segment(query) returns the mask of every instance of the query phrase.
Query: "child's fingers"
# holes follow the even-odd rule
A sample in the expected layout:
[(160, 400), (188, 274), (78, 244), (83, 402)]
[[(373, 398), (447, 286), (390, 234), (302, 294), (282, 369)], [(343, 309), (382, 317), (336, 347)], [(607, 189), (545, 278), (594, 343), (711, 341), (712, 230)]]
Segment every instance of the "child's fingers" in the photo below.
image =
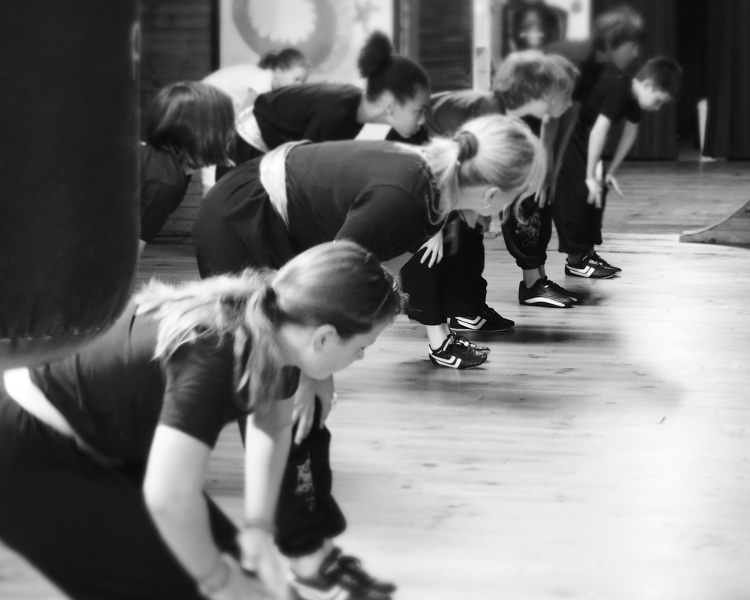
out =
[(312, 425), (314, 414), (314, 402), (312, 411), (306, 407), (300, 411), (299, 418), (297, 422), (297, 428), (294, 441), (298, 446), (307, 437)]
[(334, 392), (329, 402), (323, 402), (321, 399), (321, 411), (320, 426), (321, 430), (324, 427), (328, 417), (337, 399), (337, 394)]
[(610, 177), (609, 181), (610, 187), (615, 190), (615, 191), (619, 196), (624, 197), (624, 195), (622, 192), (616, 179)]

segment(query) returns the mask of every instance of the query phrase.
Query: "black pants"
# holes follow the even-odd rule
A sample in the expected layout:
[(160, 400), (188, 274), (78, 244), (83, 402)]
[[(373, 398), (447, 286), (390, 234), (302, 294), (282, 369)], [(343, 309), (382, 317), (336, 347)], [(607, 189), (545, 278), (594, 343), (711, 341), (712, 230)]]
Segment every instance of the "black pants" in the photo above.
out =
[[(276, 543), (283, 554), (289, 557), (305, 556), (320, 548), (326, 540), (340, 535), (346, 528), (346, 521), (332, 494), (332, 472), (330, 464), (330, 449), (331, 435), (328, 429), (319, 427), (321, 407), (316, 397), (315, 419), (310, 431), (301, 444), (297, 445), (293, 442), (283, 479), (277, 512), (276, 524), (277, 530)], [(295, 427), (292, 436), (297, 432)]]
[[(346, 528), (346, 520), (332, 494), (332, 471), (330, 465), (330, 432), (326, 427), (320, 428), (321, 403), (316, 397), (313, 424), (307, 436), (299, 445), (292, 443), (282, 482), (276, 514), (276, 544), (286, 557), (297, 557), (311, 554), (322, 546), (326, 540), (340, 535)], [(240, 419), (240, 429), (244, 444), (246, 419)], [(296, 425), (291, 433), (294, 440), (297, 430)]]
[(485, 254), (483, 240), (483, 230), (479, 227), (471, 227), (455, 214), (446, 226), (446, 231), (454, 228), (444, 246), (444, 256), (441, 262), (429, 267), (428, 261), (420, 262), (424, 255), (424, 251), (417, 252), (401, 270), (402, 286), (409, 297), (407, 311), (409, 317), (427, 326), (443, 324), (448, 318), (458, 316), (475, 317), (485, 305), (487, 283), (482, 276), (485, 262)]
[[(74, 441), (36, 419), (0, 389), (0, 540), (24, 557), (70, 597), (81, 600), (99, 600), (106, 599), (201, 600), (196, 584), (171, 553), (153, 523), (144, 501), (142, 490), (143, 465), (120, 469), (101, 466), (80, 450)], [(224, 551), (239, 557), (235, 525), (207, 498), (212, 532), (216, 543)]]
[[(326, 539), (337, 536), (346, 529), (346, 521), (332, 494), (332, 473), (330, 465), (330, 433), (327, 428), (319, 429), (320, 406), (316, 399), (315, 421), (308, 436), (299, 446), (292, 444), (284, 476), (276, 513), (277, 545), (287, 557), (296, 557), (312, 553), (323, 545)], [(250, 201), (238, 212), (245, 221), (230, 222), (205, 202), (196, 221), (194, 237), (201, 277), (238, 272), (247, 267), (264, 267), (279, 268), (290, 258), (297, 254), (283, 222), (267, 200), (266, 191), (256, 185), (239, 185), (249, 200), (257, 195), (256, 201)], [(242, 182), (252, 182), (257, 176), (257, 163), (252, 163), (235, 170), (216, 187), (216, 193), (223, 193), (221, 189), (238, 179)], [(235, 230), (256, 233), (250, 242), (240, 239)], [(239, 427), (244, 435), (244, 424)]]
[(600, 209), (587, 202), (588, 190), (586, 183), (588, 140), (588, 132), (586, 128), (577, 123), (566, 150), (552, 205), (552, 214), (559, 240), (559, 252), (570, 254), (586, 253), (602, 242), (602, 222), (606, 201), (606, 189), (602, 195), (602, 205)]
[(522, 199), (518, 199), (506, 209), (501, 226), (504, 240), (507, 250), (515, 259), (518, 266), (524, 270), (538, 269), (545, 264), (547, 259), (546, 250), (551, 239), (552, 223), (552, 216), (550, 204), (540, 209), (534, 195)]

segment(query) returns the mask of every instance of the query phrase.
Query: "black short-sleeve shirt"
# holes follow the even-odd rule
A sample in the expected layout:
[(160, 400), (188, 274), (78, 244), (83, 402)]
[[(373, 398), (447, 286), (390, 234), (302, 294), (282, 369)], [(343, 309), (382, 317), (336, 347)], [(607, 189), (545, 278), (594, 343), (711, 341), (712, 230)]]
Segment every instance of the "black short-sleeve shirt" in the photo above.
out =
[(184, 171), (176, 157), (171, 152), (164, 150), (158, 150), (147, 144), (143, 144), (139, 147), (140, 157), (140, 170), (141, 230), (140, 239), (148, 243), (152, 241), (161, 230), (172, 212), (177, 208), (184, 198), (191, 179)]
[(318, 142), (355, 139), (364, 125), (357, 122), (357, 114), (363, 91), (359, 88), (348, 84), (312, 83), (285, 87), (257, 96), (254, 107), (254, 114), (263, 138), (269, 149), (273, 149), (287, 142), (305, 140)]
[(439, 195), (430, 172), (423, 158), (417, 153), (398, 145), (383, 141), (349, 141), (299, 146), (290, 152), (286, 164), (289, 225), (293, 239), (303, 250), (330, 240), (347, 239), (358, 243), (375, 254), (382, 262), (416, 250), (442, 227), (442, 221), (433, 208), (438, 205)]
[[(149, 315), (135, 315), (135, 305), (131, 304), (123, 315), (106, 334), (70, 358), (31, 370), (32, 379), (84, 440), (105, 455), (126, 461), (139, 463), (146, 460), (157, 424), (164, 424), (179, 430), (213, 448), (223, 427), (244, 413), (242, 400), (235, 395), (233, 341), (230, 335), (221, 340), (215, 337), (184, 345), (168, 360), (154, 359), (158, 329), (158, 323)], [(277, 394), (285, 398), (294, 394), (299, 374), (298, 369), (290, 369), (284, 374), (285, 388)]]
[(578, 121), (585, 127), (591, 129), (599, 115), (605, 116), (614, 124), (624, 120), (634, 123), (639, 123), (642, 115), (642, 110), (632, 91), (632, 78), (622, 75), (604, 75), (599, 80), (589, 96), (587, 102), (582, 105)]
[(605, 71), (606, 64), (595, 61), (595, 49), (592, 41), (581, 41), (561, 40), (546, 45), (543, 49), (546, 53), (560, 55), (567, 59), (577, 67), (580, 73), (572, 95), (572, 99), (582, 104), (586, 103), (595, 86)]

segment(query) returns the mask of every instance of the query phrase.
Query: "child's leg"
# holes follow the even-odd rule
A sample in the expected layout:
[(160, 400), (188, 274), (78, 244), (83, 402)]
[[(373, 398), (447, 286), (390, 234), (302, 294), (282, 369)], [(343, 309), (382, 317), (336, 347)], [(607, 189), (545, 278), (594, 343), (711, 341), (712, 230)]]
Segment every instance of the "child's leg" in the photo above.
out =
[(509, 330), (514, 326), (514, 322), (504, 318), (486, 304), (487, 283), (483, 276), (485, 263), (484, 228), (479, 225), (472, 227), (462, 219), (458, 219), (453, 252), (446, 252), (442, 264), (442, 274), (440, 282), (441, 294), (445, 299), (446, 311), (450, 316), (450, 328), (457, 331), (468, 331), (490, 333)]
[(429, 267), (426, 261), (422, 263), (423, 252), (419, 252), (412, 257), (400, 271), (402, 285), (409, 298), (407, 312), (408, 316), (426, 326), (429, 343), (429, 356), (434, 365), (454, 368), (470, 368), (478, 366), (487, 360), (487, 355), (475, 346), (462, 343), (448, 330), (446, 313), (442, 293), (442, 262)]
[[(297, 558), (315, 554), (332, 538), (343, 533), (346, 527), (346, 521), (332, 494), (332, 475), (329, 458), (330, 432), (326, 427), (320, 428), (320, 402), (316, 399), (314, 422), (306, 438), (299, 444), (292, 444), (280, 493), (276, 521), (276, 543), (283, 554), (290, 558), (293, 567)], [(296, 432), (296, 426), (292, 438)]]
[(587, 202), (588, 192), (586, 182), (587, 141), (583, 132), (578, 127), (572, 135), (563, 161), (563, 165), (559, 176), (552, 209), (553, 220), (557, 229), (559, 241), (559, 251), (568, 255), (565, 270), (567, 275), (589, 278), (610, 278), (617, 272), (591, 259), (594, 245), (601, 240), (601, 226), (602, 210)]
[(313, 424), (305, 441), (292, 447), (281, 491), (276, 520), (277, 530), (276, 541), (279, 548), (289, 559), (293, 576), (292, 583), (300, 597), (350, 597), (366, 597), (375, 600), (384, 600), (397, 588), (392, 584), (376, 580), (362, 569), (358, 560), (345, 556), (334, 546), (333, 539), (346, 529), (346, 521), (332, 494), (332, 471), (330, 462), (331, 433), (326, 427), (320, 428), (321, 405), (317, 398)]
[(523, 280), (519, 285), (519, 303), (523, 305), (553, 308), (569, 308), (574, 300), (562, 288), (547, 280), (544, 271), (544, 266), (546, 259), (546, 250), (551, 234), (551, 217), (548, 210), (539, 209), (535, 196), (519, 199), (506, 210), (501, 227), (507, 250), (516, 259), (516, 263), (523, 270)]

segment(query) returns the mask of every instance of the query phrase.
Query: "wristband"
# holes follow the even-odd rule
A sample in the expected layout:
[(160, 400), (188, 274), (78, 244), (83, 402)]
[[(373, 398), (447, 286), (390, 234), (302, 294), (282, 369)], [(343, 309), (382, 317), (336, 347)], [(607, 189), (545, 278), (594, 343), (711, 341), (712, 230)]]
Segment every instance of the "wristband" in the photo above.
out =
[(267, 533), (273, 536), (276, 534), (276, 528), (274, 524), (268, 520), (259, 518), (253, 519), (246, 519), (243, 523), (243, 529), (258, 529)]

